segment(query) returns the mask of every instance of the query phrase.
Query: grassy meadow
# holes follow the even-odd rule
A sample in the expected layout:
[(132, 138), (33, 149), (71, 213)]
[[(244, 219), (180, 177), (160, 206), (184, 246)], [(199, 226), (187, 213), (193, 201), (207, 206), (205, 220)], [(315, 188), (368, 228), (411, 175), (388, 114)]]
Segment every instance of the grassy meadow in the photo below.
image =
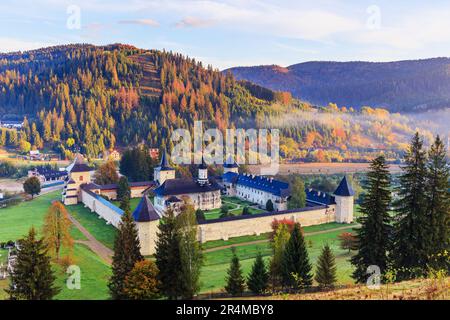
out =
[[(332, 231), (320, 234), (310, 235), (306, 234), (305, 239), (308, 246), (308, 250), (310, 261), (313, 266), (313, 272), (315, 269), (315, 264), (318, 257), (323, 246), (328, 243), (336, 257), (338, 283), (343, 284), (348, 284), (353, 283), (351, 277), (352, 267), (349, 261), (351, 255), (347, 251), (340, 248), (338, 237), (342, 232), (348, 232), (352, 231), (352, 226), (347, 229), (336, 231)], [(225, 284), (226, 273), (230, 263), (232, 255), (231, 248), (204, 253), (204, 265), (201, 272), (201, 292), (214, 292), (221, 291)], [(246, 276), (249, 272), (258, 252), (260, 252), (264, 257), (267, 264), (269, 260), (272, 252), (269, 242), (246, 245), (236, 247), (236, 252), (241, 261), (242, 270)]]

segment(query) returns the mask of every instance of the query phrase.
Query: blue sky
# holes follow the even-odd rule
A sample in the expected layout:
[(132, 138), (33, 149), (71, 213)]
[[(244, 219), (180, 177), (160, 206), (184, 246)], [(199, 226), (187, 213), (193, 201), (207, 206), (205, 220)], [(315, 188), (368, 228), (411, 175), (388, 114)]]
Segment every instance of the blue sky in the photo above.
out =
[(261, 0), (78, 0), (1, 0), (0, 5), (0, 52), (32, 49), (52, 45), (72, 43), (106, 44), (120, 42), (143, 48), (168, 49), (188, 55), (220, 69), (241, 65), (277, 64), (283, 66), (311, 60), (325, 60), (348, 61), (352, 60), (385, 61), (450, 56), (450, 2), (438, 0), (429, 1), (319, 0), (311, 1)]

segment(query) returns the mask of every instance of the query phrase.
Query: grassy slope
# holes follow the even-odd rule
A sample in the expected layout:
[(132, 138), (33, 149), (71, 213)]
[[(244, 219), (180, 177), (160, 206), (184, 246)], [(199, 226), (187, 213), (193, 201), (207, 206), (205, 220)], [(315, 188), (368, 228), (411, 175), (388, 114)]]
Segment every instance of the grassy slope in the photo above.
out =
[(113, 249), (114, 240), (116, 229), (111, 225), (106, 224), (105, 220), (101, 219), (97, 214), (93, 213), (87, 208), (86, 208), (81, 204), (72, 206), (68, 206), (67, 208), (73, 217), (79, 222), (99, 241), (109, 248)]
[[(350, 255), (347, 251), (340, 249), (339, 243), (337, 236), (343, 232), (353, 230), (350, 228), (346, 230), (332, 231), (328, 233), (306, 236), (306, 240), (308, 245), (308, 250), (311, 263), (315, 268), (315, 263), (322, 247), (325, 243), (329, 244), (336, 257), (338, 282), (341, 284), (349, 284), (353, 282), (350, 276), (352, 272), (352, 268), (349, 261)], [(231, 258), (231, 248), (205, 253), (205, 262), (201, 272), (202, 292), (218, 291), (224, 287), (226, 274)], [(271, 252), (270, 243), (261, 243), (246, 246), (236, 247), (236, 251), (240, 259), (244, 274), (248, 274), (250, 270), (257, 253), (261, 252), (268, 263)]]
[(66, 285), (67, 275), (61, 266), (55, 264), (55, 270), (57, 278), (55, 285), (61, 289), (60, 293), (54, 299), (67, 300), (104, 300), (109, 298), (107, 283), (111, 273), (111, 268), (99, 257), (87, 247), (81, 244), (76, 244), (73, 251), (74, 257), (74, 264), (80, 266), (81, 276), (81, 290), (69, 290)]
[[(93, 252), (85, 246), (80, 244), (75, 244), (73, 253), (74, 259), (74, 264), (78, 265), (81, 269), (81, 290), (70, 290), (66, 287), (65, 283), (67, 276), (59, 265), (54, 265), (57, 277), (56, 285), (63, 289), (56, 298), (59, 299), (108, 299), (107, 280), (111, 273), (110, 267)], [(38, 232), (41, 230), (45, 214), (52, 200), (59, 199), (60, 195), (60, 190), (37, 198), (32, 201), (21, 203), (12, 207), (0, 210), (0, 241), (14, 240), (23, 237), (28, 231), (31, 226), (35, 226)], [(69, 211), (75, 211), (85, 227), (95, 231), (94, 235), (107, 244), (111, 245), (114, 234), (114, 227), (105, 225), (104, 220), (99, 219), (94, 215), (81, 206), (68, 207)], [(71, 233), (74, 239), (79, 240), (86, 240), (83, 234), (76, 228), (72, 226)], [(8, 281), (3, 279), (0, 283), (0, 300), (8, 298), (6, 294), (3, 290), (7, 287)], [(6, 258), (7, 252), (2, 249), (0, 260), (2, 263)]]
[[(134, 211), (141, 200), (142, 198), (138, 197), (140, 198), (134, 198), (130, 199), (130, 207), (132, 213)], [(120, 201), (111, 201), (115, 206), (120, 207)]]
[(43, 219), (50, 205), (52, 200), (60, 199), (61, 191), (55, 191), (39, 197), (31, 201), (23, 202), (17, 205), (8, 208), (0, 209), (0, 241), (16, 240), (26, 235), (30, 227), (34, 226), (39, 233), (43, 224)]

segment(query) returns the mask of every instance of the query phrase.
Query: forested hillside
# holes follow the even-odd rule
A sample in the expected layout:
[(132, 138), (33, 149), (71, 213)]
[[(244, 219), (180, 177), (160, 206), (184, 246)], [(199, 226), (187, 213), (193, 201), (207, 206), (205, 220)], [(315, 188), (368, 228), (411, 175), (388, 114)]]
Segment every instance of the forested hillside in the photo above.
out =
[(26, 140), (40, 149), (44, 143), (64, 149), (69, 146), (64, 142), (70, 138), (80, 147), (81, 151), (93, 156), (118, 144), (125, 145), (145, 142), (153, 146), (163, 145), (173, 129), (191, 126), (196, 119), (210, 121), (222, 129), (228, 127), (232, 118), (235, 125), (247, 124), (247, 118), (254, 118), (257, 112), (269, 109), (275, 98), (265, 99), (256, 98), (245, 87), (238, 84), (231, 75), (226, 76), (210, 68), (205, 68), (195, 60), (167, 52), (141, 50), (131, 46), (117, 45), (98, 47), (87, 45), (70, 45), (43, 49), (22, 53), (0, 55), (0, 112), (2, 119), (21, 119), (27, 117), (20, 139)]
[(73, 152), (81, 151), (91, 157), (96, 157), (105, 150), (144, 143), (151, 147), (171, 148), (170, 136), (173, 130), (179, 128), (192, 128), (195, 120), (204, 120), (204, 127), (231, 128), (281, 128), (282, 156), (290, 159), (308, 161), (340, 161), (365, 159), (382, 150), (396, 158), (417, 125), (405, 117), (390, 115), (387, 111), (368, 108), (359, 111), (348, 108), (341, 108), (334, 104), (317, 108), (293, 98), (285, 90), (274, 91), (246, 81), (237, 81), (231, 73), (225, 74), (179, 54), (154, 50), (144, 50), (126, 45), (93, 46), (89, 45), (68, 45), (20, 53), (0, 54), (0, 120), (11, 119), (21, 120), (25, 118), (23, 129), (19, 131), (4, 129), (0, 130), (0, 146), (17, 148), (24, 152), (31, 147), (41, 149), (44, 145), (70, 157)]
[(232, 72), (238, 80), (247, 80), (274, 90), (282, 89), (291, 92), (293, 96), (316, 105), (326, 105), (331, 102), (339, 105), (358, 109), (364, 106), (381, 107), (391, 111), (412, 112), (437, 109), (450, 107), (450, 58), (438, 58), (434, 59), (381, 63), (359, 62), (310, 62), (293, 65), (286, 68), (275, 66), (238, 67), (227, 70)]

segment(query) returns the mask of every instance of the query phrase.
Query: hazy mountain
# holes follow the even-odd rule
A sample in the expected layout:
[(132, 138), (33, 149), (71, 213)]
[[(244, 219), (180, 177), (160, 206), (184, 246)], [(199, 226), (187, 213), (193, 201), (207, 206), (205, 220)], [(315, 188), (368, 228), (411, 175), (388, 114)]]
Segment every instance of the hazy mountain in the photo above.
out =
[(223, 72), (230, 70), (238, 80), (247, 80), (274, 90), (283, 90), (290, 91), (293, 96), (317, 105), (324, 105), (332, 102), (342, 106), (358, 108), (364, 106), (383, 107), (393, 111), (401, 111), (406, 112), (446, 108), (450, 106), (450, 58), (436, 58), (434, 59), (405, 61), (382, 63), (360, 62), (311, 62), (296, 64), (285, 68), (275, 65), (269, 66), (239, 67), (228, 69)]

